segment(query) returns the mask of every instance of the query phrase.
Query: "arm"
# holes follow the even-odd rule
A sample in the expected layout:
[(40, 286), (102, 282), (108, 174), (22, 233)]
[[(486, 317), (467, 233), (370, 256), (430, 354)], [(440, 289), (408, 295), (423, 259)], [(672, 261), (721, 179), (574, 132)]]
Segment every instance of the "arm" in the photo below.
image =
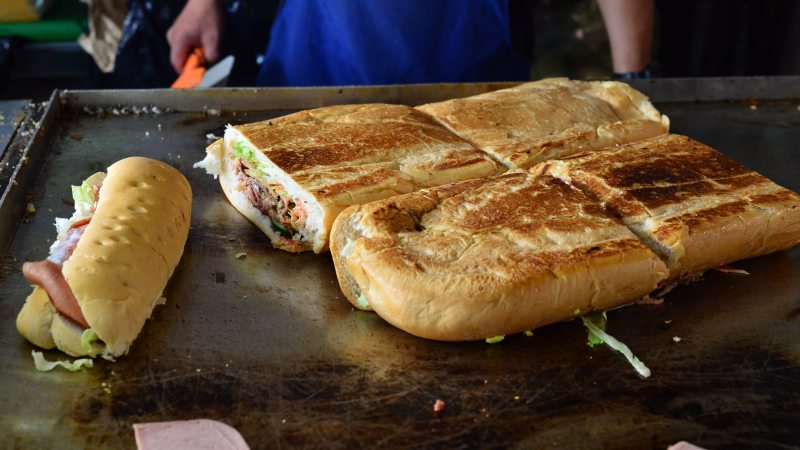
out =
[(193, 49), (199, 47), (203, 49), (206, 61), (215, 62), (219, 57), (219, 42), (223, 26), (222, 16), (218, 0), (189, 0), (184, 8), (167, 33), (167, 37), (170, 47), (170, 61), (176, 72), (180, 73), (189, 54)]
[(609, 37), (612, 53), (613, 69), (615, 73), (636, 72), (644, 70), (650, 62), (650, 54), (652, 46), (653, 32), (654, 9), (653, 0), (598, 0)]

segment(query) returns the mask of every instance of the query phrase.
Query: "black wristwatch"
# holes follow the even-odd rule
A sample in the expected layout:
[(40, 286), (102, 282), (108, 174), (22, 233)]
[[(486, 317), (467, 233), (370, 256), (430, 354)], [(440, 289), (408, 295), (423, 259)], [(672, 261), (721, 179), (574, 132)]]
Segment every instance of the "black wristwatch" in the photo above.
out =
[(614, 73), (612, 78), (616, 80), (646, 79), (661, 77), (662, 69), (660, 65), (656, 63), (651, 63), (646, 66), (644, 70), (636, 72)]

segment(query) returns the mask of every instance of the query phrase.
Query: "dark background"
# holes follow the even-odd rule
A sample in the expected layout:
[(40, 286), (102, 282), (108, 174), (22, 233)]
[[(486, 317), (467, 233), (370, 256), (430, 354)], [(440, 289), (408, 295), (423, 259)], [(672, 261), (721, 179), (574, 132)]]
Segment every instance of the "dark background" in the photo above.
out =
[[(800, 2), (791, 0), (656, 0), (656, 25), (653, 58), (662, 68), (662, 75), (669, 77), (690, 77), (800, 74), (800, 26)], [(22, 98), (45, 99), (54, 88), (151, 88), (168, 86), (176, 76), (168, 62), (166, 31), (185, 3), (181, 0), (128, 0), (129, 14), (114, 74), (101, 74), (89, 57), (73, 43), (43, 45), (14, 37), (0, 36), (0, 98)], [(610, 78), (611, 72), (609, 47), (599, 8), (594, 0), (510, 0), (512, 41), (518, 52), (532, 57), (531, 80), (553, 75), (589, 79)], [(269, 25), (280, 3), (276, 0), (223, 0), (227, 32), (223, 42), (224, 52), (234, 54), (237, 61), (228, 85), (253, 85), (258, 56), (266, 48)], [(58, 0), (75, 3), (74, 8), (83, 8), (74, 0)]]

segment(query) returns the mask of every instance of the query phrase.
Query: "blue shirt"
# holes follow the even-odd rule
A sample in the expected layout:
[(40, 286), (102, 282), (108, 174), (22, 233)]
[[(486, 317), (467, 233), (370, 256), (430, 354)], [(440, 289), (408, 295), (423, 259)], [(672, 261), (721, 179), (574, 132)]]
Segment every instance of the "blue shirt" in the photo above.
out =
[(270, 40), (258, 77), (258, 84), (265, 86), (308, 86), (447, 82), (516, 81), (529, 79), (530, 61), (513, 51), (510, 40), (507, 0), (285, 0), (272, 27)]

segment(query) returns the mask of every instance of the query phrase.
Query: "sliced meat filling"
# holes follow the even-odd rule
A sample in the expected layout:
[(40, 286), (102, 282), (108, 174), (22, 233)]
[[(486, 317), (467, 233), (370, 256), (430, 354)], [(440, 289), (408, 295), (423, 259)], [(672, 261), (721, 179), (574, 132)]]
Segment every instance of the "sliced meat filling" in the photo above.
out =
[(74, 224), (56, 248), (46, 260), (37, 262), (27, 262), (23, 264), (23, 274), (28, 281), (41, 287), (46, 291), (51, 302), (59, 314), (85, 329), (90, 327), (70, 287), (67, 283), (61, 271), (64, 263), (72, 254), (90, 221), (86, 219)]
[(235, 168), (236, 175), (240, 186), (249, 202), (264, 215), (270, 218), (274, 228), (285, 238), (300, 240), (299, 231), (305, 224), (306, 214), (304, 208), (287, 197), (285, 189), (280, 184), (263, 184), (249, 173), (250, 169), (244, 160), (237, 158)]

